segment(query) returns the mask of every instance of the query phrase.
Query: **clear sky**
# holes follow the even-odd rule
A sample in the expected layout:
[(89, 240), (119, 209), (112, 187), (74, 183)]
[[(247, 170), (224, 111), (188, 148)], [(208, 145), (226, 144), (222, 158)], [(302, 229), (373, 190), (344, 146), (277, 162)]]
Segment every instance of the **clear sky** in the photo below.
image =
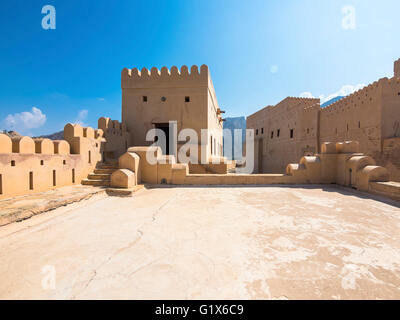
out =
[[(400, 57), (399, 25), (400, 1), (396, 0), (260, 0), (168, 0), (153, 1), (65, 0), (2, 0), (0, 8), (0, 129), (13, 129), (25, 134), (37, 135), (60, 131), (67, 122), (80, 122), (97, 128), (97, 120), (101, 115), (120, 120), (121, 114), (120, 72), (125, 67), (133, 68), (192, 65), (208, 64), (210, 69), (220, 106), (227, 112), (226, 116), (246, 116), (267, 105), (275, 104), (287, 96), (327, 96), (355, 88), (393, 74), (393, 62)], [(42, 25), (42, 6), (50, 4), (56, 8), (56, 29), (43, 30)], [(349, 12), (346, 5), (352, 6)]]

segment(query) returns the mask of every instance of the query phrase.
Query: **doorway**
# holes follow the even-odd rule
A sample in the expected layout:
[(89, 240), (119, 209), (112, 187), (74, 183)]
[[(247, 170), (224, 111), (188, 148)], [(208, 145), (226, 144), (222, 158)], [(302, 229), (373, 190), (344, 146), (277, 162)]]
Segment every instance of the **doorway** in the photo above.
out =
[[(166, 139), (166, 150), (162, 150), (163, 154), (168, 155), (170, 155), (169, 137), (169, 123), (155, 123), (154, 125), (155, 129), (159, 129), (163, 131), (165, 135)], [(158, 137), (156, 135), (154, 143), (158, 141)]]

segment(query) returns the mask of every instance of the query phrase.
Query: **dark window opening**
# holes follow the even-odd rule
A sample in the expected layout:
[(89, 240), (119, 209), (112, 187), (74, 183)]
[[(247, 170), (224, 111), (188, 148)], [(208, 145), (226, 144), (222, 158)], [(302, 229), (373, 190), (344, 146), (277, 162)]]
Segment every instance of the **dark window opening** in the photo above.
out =
[(399, 97), (400, 96), (400, 92), (398, 92)]
[(40, 162), (40, 165), (44, 166), (42, 165), (44, 165), (44, 161), (42, 159)]
[(261, 128), (261, 134), (264, 134), (264, 128)]
[(277, 132), (277, 137), (281, 136), (280, 135), (280, 129), (278, 129)]
[(350, 167), (349, 172), (349, 186), (352, 186), (352, 170)]
[(347, 131), (349, 131), (349, 125), (347, 123)]
[(166, 97), (162, 96), (164, 97), (161, 97), (161, 101), (164, 102), (166, 101)]
[(75, 169), (72, 169), (72, 183), (75, 183)]
[(88, 163), (91, 164), (91, 151), (88, 151)]
[(294, 129), (290, 129), (290, 138), (292, 139), (294, 136)]
[(210, 137), (211, 141), (211, 154), (213, 154), (213, 140), (212, 136)]
[(15, 166), (15, 160), (12, 160), (11, 162), (11, 166)]
[(63, 160), (63, 165), (66, 165), (66, 160)]
[(361, 127), (360, 122), (359, 120), (358, 122), (358, 128), (360, 128)]
[(190, 102), (190, 97), (189, 96), (185, 96), (185, 102)]
[(307, 134), (309, 134), (309, 128), (307, 128)]
[(143, 102), (147, 102), (147, 96), (143, 96), (142, 99)]
[(258, 135), (258, 129), (256, 129), (256, 135)]
[(274, 131), (272, 131), (271, 134), (271, 139), (273, 139), (274, 135)]
[(53, 170), (53, 186), (56, 186), (56, 170)]
[(31, 172), (33, 171), (29, 172), (29, 189), (32, 190), (34, 189), (33, 184), (33, 172)]

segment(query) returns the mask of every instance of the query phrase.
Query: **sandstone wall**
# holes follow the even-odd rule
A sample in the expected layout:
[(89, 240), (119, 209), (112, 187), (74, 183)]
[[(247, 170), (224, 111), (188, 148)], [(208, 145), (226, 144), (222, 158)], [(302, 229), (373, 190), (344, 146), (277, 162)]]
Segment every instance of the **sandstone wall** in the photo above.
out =
[(29, 137), (24, 137), (16, 138), (11, 140), (8, 136), (0, 133), (0, 199), (33, 193), (45, 191), (68, 185), (80, 184), (82, 179), (92, 172), (98, 162), (101, 161), (101, 152), (104, 142), (101, 130), (95, 130), (91, 128), (83, 128), (78, 125), (67, 124), (64, 129), (65, 140), (53, 141), (46, 139), (33, 139)]
[[(318, 147), (323, 141), (336, 142), (351, 140), (359, 141), (361, 152), (376, 159), (378, 165), (386, 167), (394, 181), (400, 181), (399, 147), (397, 138), (400, 138), (400, 79), (398, 74), (393, 79), (383, 78), (352, 94), (324, 108), (320, 108), (319, 102), (311, 99), (303, 99), (304, 103), (298, 103), (292, 98), (287, 98), (275, 106), (262, 109), (247, 118), (247, 128), (252, 128), (257, 132), (255, 146), (255, 172), (283, 173), (286, 165), (301, 156), (312, 155), (319, 152)], [(287, 138), (287, 128), (294, 128), (294, 139)], [(282, 137), (276, 137), (276, 128), (284, 128)], [(395, 64), (395, 70), (400, 69), (400, 59)], [(274, 138), (271, 137), (271, 131), (274, 131)]]

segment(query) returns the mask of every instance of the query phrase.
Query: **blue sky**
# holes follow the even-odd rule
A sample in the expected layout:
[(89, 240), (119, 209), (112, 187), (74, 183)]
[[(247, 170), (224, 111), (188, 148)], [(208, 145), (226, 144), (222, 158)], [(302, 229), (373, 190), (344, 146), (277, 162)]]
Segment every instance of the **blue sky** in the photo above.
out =
[[(367, 84), (385, 76), (391, 77), (393, 73), (393, 61), (400, 57), (400, 45), (398, 33), (400, 29), (400, 0), (374, 0), (287, 0), (255, 1), (215, 0), (123, 1), (89, 0), (73, 1), (2, 0), (0, 14), (0, 128), (10, 129), (10, 125), (20, 133), (36, 135), (60, 131), (67, 122), (79, 122), (96, 127), (99, 116), (108, 116), (119, 120), (121, 115), (120, 71), (125, 67), (134, 68), (209, 64), (220, 107), (227, 111), (226, 116), (246, 116), (267, 105), (275, 104), (287, 96), (310, 95), (327, 97), (338, 92), (344, 86), (346, 92), (362, 84)], [(48, 4), (56, 8), (56, 30), (42, 29), (42, 7)], [(347, 15), (342, 13), (344, 5), (351, 5), (355, 10), (355, 29), (343, 28), (342, 20)]]

